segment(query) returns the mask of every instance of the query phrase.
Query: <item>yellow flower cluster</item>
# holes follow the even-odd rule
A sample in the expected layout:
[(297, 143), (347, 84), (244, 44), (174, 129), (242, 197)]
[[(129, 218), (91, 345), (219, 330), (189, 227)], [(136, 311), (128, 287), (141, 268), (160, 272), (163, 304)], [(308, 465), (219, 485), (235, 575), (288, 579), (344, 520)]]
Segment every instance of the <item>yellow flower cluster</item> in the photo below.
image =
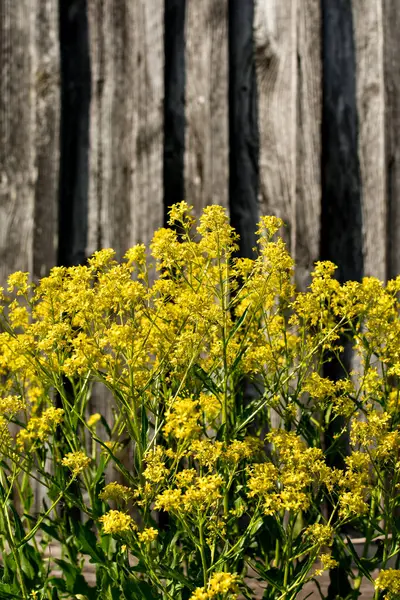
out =
[(222, 498), (221, 489), (223, 481), (222, 476), (218, 474), (214, 474), (200, 477), (192, 477), (192, 471), (189, 471), (190, 476), (186, 480), (181, 477), (178, 481), (187, 489), (184, 492), (182, 488), (170, 489), (165, 490), (157, 496), (154, 508), (157, 510), (170, 511), (185, 514), (194, 513), (199, 514), (211, 509), (215, 509), (218, 505), (218, 501)]
[(380, 591), (384, 591), (388, 592), (384, 595), (385, 600), (397, 600), (400, 596), (400, 570), (392, 569), (388, 569), (386, 570), (381, 570), (375, 582), (375, 589)]
[(325, 525), (320, 523), (314, 523), (307, 528), (304, 533), (304, 537), (309, 540), (314, 544), (318, 546), (331, 546), (333, 542), (333, 538), (334, 532), (333, 528), (329, 525)]
[(143, 531), (138, 533), (138, 538), (140, 542), (146, 543), (150, 543), (155, 540), (156, 540), (158, 536), (158, 532), (155, 528), (151, 527), (147, 528), (146, 527)]
[(127, 502), (133, 498), (134, 494), (133, 490), (127, 487), (116, 482), (108, 483), (99, 495), (99, 498), (105, 502), (111, 500), (117, 502)]
[(315, 448), (307, 448), (304, 442), (293, 432), (288, 432), (281, 430), (275, 430), (266, 436), (266, 440), (274, 445), (273, 456), (274, 462), (267, 462), (256, 464), (247, 468), (249, 475), (248, 484), (248, 498), (258, 497), (262, 498), (264, 513), (269, 515), (282, 510), (294, 511), (307, 510), (311, 502), (311, 483), (318, 486), (329, 481), (332, 472), (327, 466), (321, 449)]
[(5, 415), (5, 414), (10, 416), (15, 414), (20, 411), (26, 408), (26, 404), (20, 396), (9, 395), (3, 398), (0, 398), (0, 415)]
[(106, 534), (119, 534), (133, 531), (137, 529), (136, 525), (132, 518), (127, 514), (117, 510), (111, 510), (99, 518), (99, 520), (103, 526), (103, 532)]
[(51, 407), (44, 411), (40, 417), (31, 417), (27, 424), (25, 429), (20, 430), (17, 435), (17, 446), (21, 449), (26, 445), (30, 445), (35, 442), (45, 442), (56, 427), (58, 425), (62, 422), (64, 414), (64, 410)]
[(221, 595), (228, 600), (233, 600), (238, 598), (238, 585), (239, 579), (237, 575), (226, 572), (219, 572), (212, 575), (208, 582), (207, 587), (197, 588), (196, 589), (190, 598), (190, 600), (217, 600)]
[(315, 570), (314, 575), (314, 576), (318, 576), (322, 575), (324, 571), (335, 568), (339, 564), (336, 560), (332, 558), (330, 554), (322, 554), (319, 556), (319, 560), (321, 563), (321, 567)]
[(74, 452), (69, 452), (62, 460), (62, 465), (70, 469), (74, 478), (80, 473), (86, 468), (88, 467), (91, 461), (91, 458), (87, 457), (83, 451), (78, 451)]
[(200, 414), (198, 402), (190, 398), (177, 398), (173, 403), (171, 408), (167, 409), (165, 417), (165, 425), (163, 430), (166, 436), (171, 435), (178, 440), (187, 440), (192, 438), (200, 433), (201, 429), (199, 425)]

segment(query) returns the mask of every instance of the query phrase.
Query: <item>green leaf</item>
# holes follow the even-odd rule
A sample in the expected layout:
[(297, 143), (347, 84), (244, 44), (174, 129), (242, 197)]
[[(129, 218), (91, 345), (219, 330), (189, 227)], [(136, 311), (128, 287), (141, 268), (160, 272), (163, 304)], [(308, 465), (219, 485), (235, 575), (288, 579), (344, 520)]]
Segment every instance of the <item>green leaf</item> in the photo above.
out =
[(90, 520), (83, 524), (80, 522), (76, 522), (75, 529), (76, 536), (80, 545), (80, 550), (83, 554), (87, 554), (92, 558), (91, 562), (101, 564), (105, 564), (107, 559), (104, 552), (100, 546), (98, 545), (96, 536), (91, 529), (92, 521)]
[(192, 367), (195, 374), (202, 382), (207, 389), (216, 395), (222, 394), (222, 392), (215, 383), (212, 379), (206, 372), (203, 368), (196, 364)]
[(25, 531), (18, 513), (17, 512), (13, 505), (11, 503), (10, 507), (14, 517), (15, 537), (15, 541), (20, 542), (25, 536)]
[(19, 587), (15, 584), (11, 585), (7, 583), (0, 583), (0, 599), (3, 600), (8, 600), (11, 598), (16, 598), (19, 600), (21, 600), (21, 595), (19, 589)]

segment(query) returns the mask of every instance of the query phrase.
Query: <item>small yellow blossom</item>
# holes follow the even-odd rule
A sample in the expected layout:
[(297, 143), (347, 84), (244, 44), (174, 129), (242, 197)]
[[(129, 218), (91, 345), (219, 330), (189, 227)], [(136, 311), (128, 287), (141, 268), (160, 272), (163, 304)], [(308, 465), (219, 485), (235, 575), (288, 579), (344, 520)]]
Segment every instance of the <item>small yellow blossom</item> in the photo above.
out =
[(127, 532), (132, 531), (137, 529), (136, 525), (132, 518), (127, 514), (117, 510), (111, 510), (98, 519), (103, 525), (103, 530), (105, 534), (118, 534)]
[(91, 458), (87, 457), (85, 453), (81, 451), (71, 452), (66, 455), (62, 460), (62, 465), (68, 467), (72, 472), (73, 477), (76, 477), (80, 473), (86, 468), (87, 468), (91, 461)]
[(318, 523), (314, 523), (307, 528), (304, 533), (304, 537), (310, 540), (313, 544), (317, 544), (319, 546), (331, 546), (333, 542), (333, 536), (334, 532), (332, 526)]
[(146, 527), (143, 531), (138, 533), (138, 540), (144, 543), (149, 543), (155, 540), (158, 536), (158, 532), (155, 528), (151, 527), (147, 528)]
[(388, 569), (386, 570), (381, 570), (375, 582), (375, 589), (378, 590), (387, 592), (385, 596), (384, 595), (385, 600), (397, 600), (400, 596), (400, 570), (392, 569)]
[(134, 494), (133, 490), (127, 487), (116, 482), (108, 483), (99, 495), (99, 498), (104, 501), (112, 500), (117, 502), (120, 501), (128, 502), (129, 500), (133, 498)]
[(5, 414), (9, 415), (13, 415), (22, 410), (26, 408), (26, 404), (25, 403), (20, 396), (14, 396), (10, 395), (0, 399), (0, 416)]
[(190, 598), (190, 600), (209, 600), (218, 599), (220, 594), (224, 595), (230, 593), (229, 599), (233, 600), (237, 598), (239, 578), (237, 574), (233, 574), (226, 572), (220, 572), (218, 573), (214, 573), (210, 578), (206, 587), (197, 588)]
[(317, 569), (314, 573), (314, 576), (318, 576), (322, 575), (325, 570), (327, 570), (331, 569), (335, 567), (339, 564), (336, 560), (332, 558), (330, 554), (322, 554), (318, 557), (321, 563), (321, 568)]
[(100, 413), (95, 413), (91, 415), (90, 416), (87, 421), (87, 424), (89, 428), (91, 428), (95, 426), (101, 419), (101, 417)]
[(149, 481), (153, 483), (157, 484), (163, 481), (168, 474), (168, 470), (164, 462), (164, 449), (160, 446), (156, 446), (153, 450), (146, 453), (145, 458), (146, 467), (143, 473), (144, 477)]

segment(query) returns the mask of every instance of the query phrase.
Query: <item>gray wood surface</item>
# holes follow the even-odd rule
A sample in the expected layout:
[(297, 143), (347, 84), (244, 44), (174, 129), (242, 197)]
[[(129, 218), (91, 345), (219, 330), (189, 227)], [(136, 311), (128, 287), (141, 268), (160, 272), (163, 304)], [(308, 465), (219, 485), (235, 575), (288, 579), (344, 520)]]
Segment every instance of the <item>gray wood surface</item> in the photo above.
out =
[(205, 0), (201, 2), (188, 1), (186, 11), (186, 117), (185, 140), (185, 199), (196, 208), (197, 215), (208, 204), (218, 204), (228, 207), (228, 29), (228, 0)]
[(11, 0), (3, 0), (0, 4), (0, 280), (3, 284), (8, 274), (16, 270), (33, 270), (33, 233), (35, 194), (35, 187), (37, 179), (36, 158), (36, 94), (35, 77), (37, 58), (37, 49), (35, 45), (35, 25), (36, 7), (31, 0), (22, 0), (18, 2)]
[(138, 242), (148, 243), (155, 229), (161, 225), (163, 217), (162, 194), (163, 88), (163, 4), (161, 0), (152, 0), (144, 2), (140, 0), (106, 0), (102, 2), (89, 0), (88, 6), (92, 85), (92, 97), (90, 113), (90, 142), (88, 254), (100, 247), (113, 247), (120, 258), (129, 247)]

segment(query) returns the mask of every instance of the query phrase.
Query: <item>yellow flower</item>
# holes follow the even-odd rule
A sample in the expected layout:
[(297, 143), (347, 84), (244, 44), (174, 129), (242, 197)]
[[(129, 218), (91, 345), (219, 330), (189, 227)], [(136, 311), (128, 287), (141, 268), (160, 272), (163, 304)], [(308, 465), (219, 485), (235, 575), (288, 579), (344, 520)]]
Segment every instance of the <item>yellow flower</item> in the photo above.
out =
[(397, 600), (400, 596), (400, 570), (392, 569), (388, 569), (386, 570), (381, 570), (375, 582), (375, 590), (386, 591), (388, 593), (384, 596), (385, 600)]
[(91, 461), (91, 458), (87, 457), (84, 452), (80, 451), (75, 452), (71, 452), (66, 455), (61, 461), (62, 465), (68, 467), (72, 472), (73, 477), (76, 477), (80, 473), (86, 468), (87, 468)]
[(27, 272), (17, 271), (10, 275), (9, 276), (7, 281), (8, 285), (8, 292), (13, 292), (15, 288), (17, 291), (17, 295), (25, 295), (27, 292), (29, 287), (28, 283), (29, 273)]
[(99, 498), (104, 501), (112, 500), (115, 501), (122, 501), (127, 502), (133, 498), (134, 494), (133, 490), (127, 487), (116, 482), (108, 483), (99, 495)]
[(326, 570), (328, 570), (338, 566), (339, 563), (334, 559), (332, 558), (330, 554), (322, 554), (318, 557), (321, 562), (321, 568), (318, 569), (314, 572), (314, 576), (320, 576)]
[(0, 414), (4, 414), (13, 415), (22, 410), (26, 408), (26, 406), (24, 402), (20, 396), (14, 396), (10, 395), (0, 399)]
[(111, 510), (103, 516), (98, 520), (103, 524), (103, 530), (105, 534), (118, 534), (127, 532), (132, 531), (137, 529), (136, 525), (132, 518), (127, 514), (117, 510)]
[(153, 541), (157, 538), (158, 534), (158, 532), (155, 528), (152, 527), (146, 528), (143, 531), (138, 533), (138, 540), (144, 543), (149, 543)]
[(172, 435), (178, 440), (190, 439), (199, 434), (201, 429), (198, 423), (200, 418), (200, 415), (198, 402), (189, 398), (177, 398), (173, 403), (171, 408), (166, 411), (165, 420), (165, 424), (163, 430), (166, 435)]
[(223, 443), (218, 441), (212, 442), (214, 441), (208, 440), (195, 440), (191, 443), (190, 448), (188, 454), (190, 454), (198, 461), (200, 466), (204, 466), (210, 469), (213, 468), (221, 455), (223, 446)]
[(151, 451), (147, 452), (145, 456), (146, 468), (143, 473), (144, 477), (149, 481), (153, 483), (157, 484), (163, 481), (166, 477), (168, 473), (168, 470), (164, 462), (164, 451), (161, 446), (157, 446)]
[(181, 507), (182, 499), (182, 493), (181, 489), (167, 489), (157, 496), (156, 501), (154, 506), (155, 510), (162, 510), (167, 512), (172, 511), (177, 511)]
[(95, 426), (101, 419), (101, 415), (99, 413), (95, 413), (91, 415), (90, 416), (87, 421), (87, 423), (88, 427), (91, 428)]
[(32, 416), (28, 422), (25, 429), (21, 429), (18, 433), (16, 439), (17, 445), (21, 450), (26, 444), (30, 444), (36, 441), (45, 442), (56, 426), (62, 422), (64, 413), (64, 409), (58, 409), (51, 407), (44, 411), (40, 417)]
[(219, 594), (230, 594), (229, 598), (233, 600), (237, 598), (239, 578), (237, 574), (233, 574), (226, 572), (221, 572), (217, 573), (214, 573), (209, 580), (206, 588), (196, 588), (189, 600), (211, 600), (219, 598)]
[(318, 544), (318, 546), (331, 546), (333, 542), (333, 528), (329, 525), (325, 525), (318, 523), (314, 523), (307, 528), (303, 534), (305, 538), (310, 540), (314, 544)]

